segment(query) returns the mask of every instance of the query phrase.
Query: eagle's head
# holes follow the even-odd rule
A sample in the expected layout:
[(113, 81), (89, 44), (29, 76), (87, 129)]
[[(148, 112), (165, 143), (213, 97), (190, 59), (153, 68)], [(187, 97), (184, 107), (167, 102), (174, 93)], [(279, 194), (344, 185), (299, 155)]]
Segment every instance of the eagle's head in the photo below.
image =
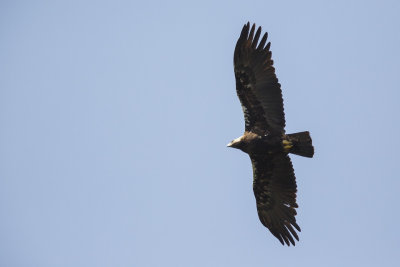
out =
[(243, 150), (245, 146), (244, 137), (242, 136), (233, 140), (228, 144), (227, 143), (227, 147), (230, 147), (238, 149)]

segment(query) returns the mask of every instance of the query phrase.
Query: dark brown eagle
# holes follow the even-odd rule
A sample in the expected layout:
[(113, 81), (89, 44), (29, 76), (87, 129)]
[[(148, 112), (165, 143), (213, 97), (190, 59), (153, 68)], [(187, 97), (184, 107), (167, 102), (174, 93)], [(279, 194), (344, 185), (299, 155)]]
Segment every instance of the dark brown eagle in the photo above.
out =
[(228, 147), (237, 148), (248, 154), (251, 160), (253, 169), (253, 186), (259, 219), (282, 244), (295, 245), (295, 239), (299, 240), (298, 235), (295, 230), (301, 231), (295, 219), (297, 205), (296, 200), (297, 187), (293, 167), (288, 153), (291, 153), (306, 157), (313, 157), (314, 150), (309, 132), (302, 132), (291, 134), (285, 134), (285, 121), (282, 94), (271, 58), (270, 43), (266, 44), (267, 38), (266, 32), (259, 42), (261, 34), (261, 26), (255, 31), (255, 23), (251, 28), (248, 22), (243, 28), (235, 48), (234, 57), (234, 68), (237, 94), (240, 100), (244, 114), (245, 124), (245, 131), (243, 135), (229, 143)]

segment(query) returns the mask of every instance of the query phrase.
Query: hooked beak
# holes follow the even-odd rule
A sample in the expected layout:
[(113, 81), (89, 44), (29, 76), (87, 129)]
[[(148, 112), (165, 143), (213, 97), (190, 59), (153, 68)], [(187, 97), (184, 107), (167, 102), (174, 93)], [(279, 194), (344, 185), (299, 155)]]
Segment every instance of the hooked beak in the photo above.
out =
[(231, 142), (227, 144), (227, 147), (231, 147), (233, 143), (234, 142)]

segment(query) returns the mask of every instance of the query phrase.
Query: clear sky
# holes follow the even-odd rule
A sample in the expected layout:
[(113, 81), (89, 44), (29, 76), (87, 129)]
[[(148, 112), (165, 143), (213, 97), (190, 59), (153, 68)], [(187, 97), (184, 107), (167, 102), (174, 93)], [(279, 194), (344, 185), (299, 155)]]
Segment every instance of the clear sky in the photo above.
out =
[[(400, 195), (399, 159), (400, 113), (400, 1), (393, 1), (106, 1), (4, 1), (0, 5), (0, 266), (14, 267), (147, 266), (199, 267), (212, 266), (400, 266), (400, 240), (398, 199)], [(297, 178), (299, 206), (297, 220), (302, 229), (297, 247), (284, 247), (259, 223), (252, 189), (252, 170), (247, 154), (225, 147), (228, 142), (241, 135), (244, 129), (243, 115), (236, 94), (232, 63), (234, 47), (243, 25), (246, 21), (255, 22), (268, 32), (277, 74), (282, 85), (288, 133), (310, 130), (316, 151), (314, 159), (292, 156)]]

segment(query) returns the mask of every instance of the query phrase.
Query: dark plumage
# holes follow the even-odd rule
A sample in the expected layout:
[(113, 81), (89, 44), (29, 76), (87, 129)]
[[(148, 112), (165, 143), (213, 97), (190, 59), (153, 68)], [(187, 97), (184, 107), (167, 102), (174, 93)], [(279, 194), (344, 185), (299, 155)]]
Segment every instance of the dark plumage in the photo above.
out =
[(296, 200), (297, 187), (293, 167), (288, 152), (307, 157), (313, 157), (314, 150), (309, 132), (303, 132), (292, 134), (285, 134), (285, 121), (282, 94), (271, 58), (270, 43), (266, 44), (267, 38), (266, 32), (261, 39), (261, 26), (255, 31), (255, 23), (251, 28), (248, 22), (243, 28), (235, 48), (234, 57), (234, 66), (237, 94), (240, 100), (244, 114), (245, 122), (245, 132), (242, 136), (232, 141), (228, 146), (239, 149), (248, 154), (251, 160), (253, 169), (253, 190), (255, 195), (259, 219), (282, 244), (295, 245), (295, 239), (299, 240), (296, 230), (301, 231), (295, 219), (297, 205)]

